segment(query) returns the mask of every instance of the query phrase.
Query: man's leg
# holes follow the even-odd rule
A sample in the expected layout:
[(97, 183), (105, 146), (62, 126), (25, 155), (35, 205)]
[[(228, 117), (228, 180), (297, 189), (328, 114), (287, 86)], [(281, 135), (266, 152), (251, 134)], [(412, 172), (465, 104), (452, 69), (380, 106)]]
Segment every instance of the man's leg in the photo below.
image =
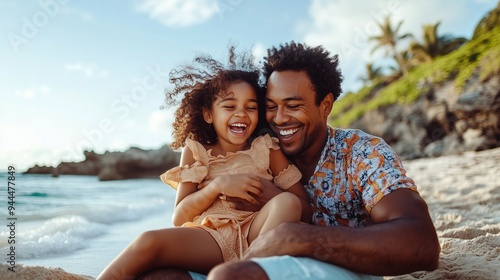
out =
[(207, 280), (232, 280), (236, 279), (259, 280), (268, 280), (266, 272), (256, 263), (252, 261), (240, 261), (234, 262), (224, 263), (217, 266), (211, 270), (207, 277)]
[(171, 268), (158, 268), (160, 269), (155, 269), (144, 274), (136, 278), (135, 280), (192, 280), (192, 278), (188, 272), (183, 270)]
[(244, 279), (251, 280), (255, 279), (284, 280), (308, 279), (311, 280), (332, 279), (355, 280), (367, 280), (382, 279), (382, 277), (368, 275), (356, 273), (340, 267), (308, 258), (285, 256), (274, 256), (276, 257), (258, 258), (253, 259), (250, 261), (244, 261), (220, 264), (213, 269), (209, 274), (207, 280), (221, 280)]

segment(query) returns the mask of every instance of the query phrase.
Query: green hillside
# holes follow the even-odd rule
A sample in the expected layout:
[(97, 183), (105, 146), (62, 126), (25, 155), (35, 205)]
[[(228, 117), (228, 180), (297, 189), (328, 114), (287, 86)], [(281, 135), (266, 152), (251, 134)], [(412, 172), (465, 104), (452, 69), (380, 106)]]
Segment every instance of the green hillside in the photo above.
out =
[[(480, 80), (485, 80), (492, 75), (500, 73), (500, 24), (492, 25), (490, 19), (488, 28), (482, 28), (475, 33), (475, 37), (456, 50), (446, 55), (439, 57), (432, 61), (423, 63), (411, 69), (408, 76), (403, 76), (396, 81), (390, 82), (381, 78), (374, 80), (370, 86), (366, 86), (356, 93), (348, 93), (335, 103), (329, 119), (329, 125), (336, 127), (347, 127), (354, 121), (361, 117), (364, 113), (384, 106), (396, 104), (410, 104), (423, 94), (427, 93), (432, 86), (437, 86), (445, 81), (454, 81), (457, 95), (461, 93), (467, 81), (473, 74), (478, 76)], [(489, 14), (495, 16), (498, 24), (498, 7)], [(492, 17), (485, 17), (482, 22)]]

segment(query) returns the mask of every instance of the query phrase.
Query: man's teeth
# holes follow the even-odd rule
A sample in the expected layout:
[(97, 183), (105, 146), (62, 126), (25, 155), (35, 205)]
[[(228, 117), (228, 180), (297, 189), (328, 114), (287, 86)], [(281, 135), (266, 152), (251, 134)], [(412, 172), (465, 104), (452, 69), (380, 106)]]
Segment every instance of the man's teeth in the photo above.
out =
[(294, 129), (282, 130), (279, 131), (280, 135), (284, 136), (288, 136), (293, 134), (299, 130), (298, 128)]

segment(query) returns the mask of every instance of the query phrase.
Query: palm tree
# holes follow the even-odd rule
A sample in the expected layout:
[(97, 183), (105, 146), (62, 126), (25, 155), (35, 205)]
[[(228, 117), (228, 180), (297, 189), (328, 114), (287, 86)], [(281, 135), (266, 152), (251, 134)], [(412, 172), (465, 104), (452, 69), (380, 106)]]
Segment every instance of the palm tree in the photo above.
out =
[(431, 61), (438, 56), (445, 55), (457, 49), (465, 43), (468, 39), (461, 37), (456, 37), (449, 35), (438, 36), (437, 30), (440, 24), (440, 22), (433, 25), (431, 24), (427, 24), (423, 26), (423, 43), (416, 42), (412, 42), (409, 47), (409, 50), (413, 57), (417, 62), (426, 62)]
[[(396, 45), (397, 43), (404, 38), (413, 37), (411, 34), (407, 33), (399, 35), (399, 30), (403, 22), (401, 20), (394, 29), (388, 16), (383, 23), (377, 23), (380, 29), (381, 33), (380, 35), (372, 36), (369, 37), (369, 40), (373, 40), (377, 42), (377, 45), (372, 49), (372, 53), (376, 51), (380, 47), (388, 47), (394, 56), (397, 63), (405, 76), (409, 73), (406, 67), (403, 62), (403, 59), (398, 51), (397, 52)], [(386, 52), (386, 57), (388, 54)]]
[(367, 84), (376, 79), (377, 78), (382, 76), (382, 68), (380, 67), (376, 67), (371, 63), (367, 63), (365, 66), (365, 71), (366, 69), (365, 76), (358, 77), (363, 83)]
[[(407, 68), (405, 69), (410, 69), (418, 65), (420, 62), (416, 60), (413, 54), (408, 50), (403, 50), (399, 52), (399, 55), (401, 64), (405, 66)], [(399, 75), (399, 76), (403, 75), (402, 70), (394, 67), (389, 68), (392, 70), (393, 74)], [(393, 58), (396, 59), (396, 57)]]

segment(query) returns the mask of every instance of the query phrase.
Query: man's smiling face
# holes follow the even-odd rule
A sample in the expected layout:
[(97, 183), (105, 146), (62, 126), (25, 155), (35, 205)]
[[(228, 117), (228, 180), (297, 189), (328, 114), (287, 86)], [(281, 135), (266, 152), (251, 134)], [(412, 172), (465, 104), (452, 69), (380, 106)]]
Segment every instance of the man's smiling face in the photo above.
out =
[(317, 141), (317, 137), (324, 136), (327, 117), (329, 112), (325, 114), (325, 110), (322, 110), (322, 103), (318, 107), (315, 102), (316, 94), (309, 78), (305, 71), (291, 71), (274, 71), (270, 76), (267, 83), (266, 104), (266, 119), (279, 140), (283, 152), (289, 156), (295, 156), (300, 155), (305, 156), (310, 153), (321, 151), (324, 141)]

